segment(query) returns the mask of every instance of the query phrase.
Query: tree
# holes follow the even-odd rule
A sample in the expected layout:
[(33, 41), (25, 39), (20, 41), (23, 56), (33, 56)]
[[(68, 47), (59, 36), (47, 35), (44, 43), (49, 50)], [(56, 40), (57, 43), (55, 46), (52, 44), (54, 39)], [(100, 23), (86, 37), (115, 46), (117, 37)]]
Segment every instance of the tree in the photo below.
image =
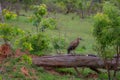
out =
[(52, 18), (46, 18), (45, 16), (47, 12), (47, 8), (45, 4), (40, 4), (42, 5), (36, 5), (32, 7), (33, 9), (33, 14), (31, 18), (30, 16), (30, 21), (32, 22), (34, 27), (35, 27), (35, 31), (34, 34), (30, 32), (28, 32), (25, 36), (20, 39), (18, 44), (22, 49), (23, 50), (28, 50), (35, 54), (40, 55), (44, 55), (43, 51), (47, 51), (49, 47), (50, 41), (49, 36), (47, 36), (45, 32), (46, 32), (46, 29), (55, 29), (56, 25), (56, 23), (54, 19)]
[(3, 16), (5, 20), (15, 20), (17, 16), (18, 15), (13, 12), (6, 9), (5, 8), (2, 12)]
[(2, 12), (2, 7), (0, 2), (0, 21), (3, 22), (4, 22), (4, 20)]
[[(36, 27), (36, 31), (39, 32), (39, 26), (44, 16), (47, 12), (47, 9), (45, 4), (41, 4), (39, 7), (39, 5), (33, 6), (34, 14), (32, 17), (32, 22), (35, 27)], [(42, 31), (42, 30), (41, 29), (41, 31)]]
[(75, 5), (77, 1), (78, 0), (53, 0), (55, 1), (51, 0), (54, 1), (52, 2), (58, 4), (62, 3), (65, 7), (66, 11), (65, 10), (65, 14), (67, 14), (74, 11), (75, 9)]
[[(28, 10), (28, 9), (33, 2), (35, 0), (22, 0), (21, 3), (24, 4), (24, 9), (26, 13)], [(19, 0), (19, 2), (20, 2), (20, 1)]]
[(61, 37), (54, 37), (52, 42), (53, 46), (57, 53), (57, 54), (61, 53), (61, 49), (64, 49), (66, 44), (65, 38)]
[(84, 0), (80, 0), (78, 1), (76, 7), (77, 5), (77, 8), (81, 10), (81, 17), (84, 18), (85, 16), (85, 11), (86, 11), (88, 7), (87, 3), (88, 5), (88, 1)]
[[(93, 34), (97, 41), (98, 46), (99, 44), (98, 48), (98, 51), (100, 52), (98, 52), (102, 57), (104, 60), (105, 62), (108, 59), (112, 59), (110, 58), (114, 56), (113, 55), (117, 54), (118, 58), (116, 60), (116, 65), (115, 69), (118, 69), (117, 68), (117, 66), (119, 58), (120, 48), (119, 49), (120, 45), (120, 37), (119, 39), (120, 33), (120, 15), (119, 17), (120, 12), (118, 8), (109, 2), (105, 2), (103, 6), (103, 13), (99, 13), (95, 16), (94, 20), (95, 18), (94, 27)], [(108, 73), (109, 79), (110, 80), (110, 73), (108, 69)], [(116, 75), (116, 70), (115, 70), (114, 74), (114, 78)], [(110, 66), (106, 64), (106, 67), (108, 67)], [(116, 49), (115, 47), (116, 45)]]

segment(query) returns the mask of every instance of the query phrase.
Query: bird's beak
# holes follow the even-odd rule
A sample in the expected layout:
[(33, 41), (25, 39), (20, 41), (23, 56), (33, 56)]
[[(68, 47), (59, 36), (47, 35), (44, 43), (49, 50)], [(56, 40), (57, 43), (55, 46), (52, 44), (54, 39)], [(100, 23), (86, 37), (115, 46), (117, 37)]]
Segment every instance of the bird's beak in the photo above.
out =
[(79, 39), (83, 41), (85, 40), (83, 39)]

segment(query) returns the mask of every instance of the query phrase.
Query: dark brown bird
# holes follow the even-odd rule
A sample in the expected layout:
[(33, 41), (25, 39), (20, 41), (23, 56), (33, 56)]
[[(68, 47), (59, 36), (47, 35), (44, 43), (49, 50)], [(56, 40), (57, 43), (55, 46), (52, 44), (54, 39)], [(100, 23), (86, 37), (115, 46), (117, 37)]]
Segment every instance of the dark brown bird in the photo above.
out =
[(77, 38), (77, 39), (71, 42), (67, 50), (67, 51), (69, 55), (71, 51), (76, 49), (76, 48), (79, 44), (80, 40), (82, 40), (82, 38)]

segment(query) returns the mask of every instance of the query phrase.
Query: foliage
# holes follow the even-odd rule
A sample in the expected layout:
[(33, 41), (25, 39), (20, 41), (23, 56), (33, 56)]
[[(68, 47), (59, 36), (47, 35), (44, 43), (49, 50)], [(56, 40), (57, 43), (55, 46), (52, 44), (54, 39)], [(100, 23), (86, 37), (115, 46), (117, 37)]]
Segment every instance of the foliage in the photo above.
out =
[[(16, 58), (13, 57), (6, 60), (7, 61), (2, 64), (2, 65), (4, 69), (4, 71), (2, 70), (1, 69), (2, 73), (1, 75), (2, 79), (3, 80), (3, 79), (8, 80), (12, 79), (13, 80), (18, 80), (18, 79), (22, 80), (20, 79), (25, 80), (31, 80), (33, 76), (34, 77), (35, 77), (34, 80), (36, 78), (37, 80), (37, 77), (34, 76), (37, 75), (36, 72), (36, 67), (33, 67), (31, 64), (32, 60), (30, 59), (29, 58), (31, 57), (28, 58), (27, 54), (25, 58), (24, 56), (24, 60), (27, 61), (27, 62), (23, 62), (23, 61), (22, 57)], [(25, 67), (28, 72), (28, 74), (31, 74), (29, 75), (25, 75), (22, 70), (22, 68), (24, 68)], [(30, 64), (26, 63), (29, 62), (30, 61)]]
[(114, 3), (120, 10), (120, 0), (110, 0), (112, 2), (110, 3)]
[(43, 55), (42, 51), (46, 49), (47, 51), (49, 44), (49, 39), (45, 33), (44, 33), (47, 28), (50, 29), (55, 29), (56, 25), (56, 21), (52, 18), (46, 18), (44, 17), (47, 12), (47, 8), (45, 4), (41, 4), (41, 5), (32, 6), (33, 11), (34, 15), (33, 15), (29, 18), (30, 20), (36, 28), (37, 33), (35, 35), (29, 36), (30, 38), (28, 41), (29, 45), (31, 45), (31, 49), (34, 49), (30, 51), (34, 53), (37, 53), (39, 55)]
[(87, 8), (89, 5), (89, 1), (85, 0), (80, 0), (76, 2), (76, 7), (83, 10), (87, 9)]
[(32, 46), (30, 42), (30, 37), (29, 32), (27, 36), (26, 34), (23, 36), (19, 38), (21, 39), (19, 39), (14, 43), (18, 46), (16, 47), (19, 47), (23, 50), (29, 50), (29, 51), (33, 50)]
[[(106, 60), (107, 59), (109, 59), (110, 57), (111, 61), (113, 57), (116, 53), (118, 57), (116, 60), (116, 65), (114, 66), (117, 66), (119, 58), (120, 48), (119, 49), (120, 45), (120, 37), (119, 39), (120, 33), (120, 10), (115, 6), (109, 2), (105, 2), (103, 6), (103, 13), (99, 14), (96, 15), (94, 19), (95, 19), (94, 26), (94, 31), (93, 33), (97, 41), (98, 47), (99, 55), (102, 56), (103, 60), (105, 61), (105, 65), (107, 65)], [(106, 68), (108, 72), (108, 78), (111, 79), (111, 77), (110, 72), (108, 68)], [(116, 75), (116, 70), (114, 70), (114, 76), (113, 76), (115, 79)], [(116, 69), (118, 68), (116, 67), (115, 67)]]
[(2, 76), (0, 74), (0, 80), (2, 80)]
[(34, 14), (32, 17), (33, 17), (32, 20), (33, 25), (37, 28), (36, 29), (37, 33), (39, 30), (39, 25), (43, 17), (47, 12), (47, 9), (45, 4), (41, 4), (39, 7), (39, 5), (33, 6), (32, 7)]
[[(30, 5), (32, 5), (34, 1), (35, 0), (21, 0), (21, 3), (24, 4), (23, 7), (26, 12), (27, 12), (30, 7)], [(20, 1), (19, 0), (19, 2), (20, 2)]]
[(103, 29), (107, 29), (107, 27), (109, 27), (110, 22), (109, 18), (106, 14), (100, 13), (99, 13), (95, 15), (94, 20), (95, 18), (94, 25), (94, 29), (93, 34), (96, 38), (98, 42), (99, 43), (104, 45), (106, 41), (106, 39), (104, 39), (105, 31), (104, 33)]
[(37, 53), (37, 55), (41, 55), (40, 54), (42, 55), (44, 53), (40, 53), (43, 51), (48, 49), (49, 45), (49, 39), (47, 35), (43, 33), (37, 33), (39, 34), (29, 35), (25, 36), (20, 39), (17, 43), (18, 46), (19, 44), (19, 48), (20, 46), (22, 50), (28, 50), (32, 52), (33, 53)]
[[(118, 46), (120, 42), (118, 41), (120, 41), (118, 36), (120, 35), (120, 32), (117, 31), (120, 31), (120, 22), (119, 22), (120, 20), (119, 11), (117, 7), (112, 4), (111, 4), (108, 2), (106, 2), (103, 7), (103, 13), (100, 13), (96, 14), (95, 18), (93, 19), (95, 19), (94, 24), (94, 28), (93, 35), (95, 36), (98, 43), (102, 49), (103, 53), (109, 48), (112, 48), (114, 52), (114, 47), (111, 46), (114, 46), (117, 44)], [(115, 51), (114, 53), (116, 53)]]
[(75, 4), (77, 3), (77, 0), (57, 0), (53, 2), (57, 4), (58, 6), (58, 4), (63, 6), (60, 7), (62, 8), (64, 6), (67, 11), (71, 10), (69, 11), (71, 11), (76, 8)]
[(103, 74), (99, 74), (99, 78), (102, 80), (102, 79), (106, 79), (107, 80), (108, 78), (107, 74), (105, 73), (101, 73)]
[(31, 43), (25, 42), (22, 44), (24, 50), (29, 50), (29, 51), (33, 50)]
[[(48, 49), (49, 41), (49, 39), (47, 35), (43, 33), (38, 33), (40, 34), (33, 35), (30, 42), (31, 42), (33, 48), (32, 52), (37, 52), (41, 51), (41, 52)], [(38, 52), (38, 54), (39, 54), (39, 53)]]
[(45, 4), (41, 4), (39, 7), (39, 5), (33, 6), (34, 14), (36, 17), (42, 16), (42, 17), (46, 14), (47, 10), (47, 8)]
[(10, 25), (3, 23), (1, 24), (0, 25), (0, 37), (4, 39), (5, 42), (12, 41), (14, 38), (14, 41), (16, 36), (17, 38), (19, 34), (20, 35), (24, 34), (24, 31), (18, 28), (10, 26)]
[(49, 29), (55, 29), (56, 27), (56, 23), (55, 19), (51, 18), (46, 18), (42, 20), (41, 23), (41, 27), (42, 31), (43, 31), (48, 28)]
[(17, 15), (13, 12), (10, 11), (6, 9), (4, 9), (2, 13), (3, 13), (4, 18), (7, 20), (12, 20), (16, 19)]
[(31, 3), (32, 5), (33, 0), (28, 0), (30, 1), (26, 0), (21, 0), (22, 3), (26, 6), (30, 5)]
[(30, 65), (32, 64), (32, 61), (31, 57), (25, 54), (21, 57), (24, 64), (25, 63), (26, 63)]
[(116, 44), (120, 45), (120, 38), (118, 37), (120, 34), (120, 17), (119, 13), (120, 15), (120, 10), (115, 6), (113, 5), (115, 4), (111, 4), (107, 2), (108, 3), (105, 3), (103, 7), (104, 13), (108, 15), (111, 20), (111, 25), (110, 23), (111, 27), (109, 28), (112, 28), (112, 33), (110, 34), (114, 35), (113, 38), (113, 42), (112, 43), (116, 45)]
[(45, 29), (49, 28), (47, 29), (54, 29), (56, 26), (56, 21), (52, 18), (46, 18), (44, 17), (47, 12), (47, 8), (45, 4), (41, 4), (40, 6), (38, 5), (32, 7), (33, 9), (34, 15), (33, 15), (28, 19), (30, 19), (30, 23), (31, 21), (36, 28), (37, 33), (38, 31), (42, 31), (42, 33)]
[[(16, 3), (18, 1), (16, 0), (5, 0), (7, 1), (12, 3)], [(4, 0), (3, 0), (3, 1), (4, 1)]]
[(54, 37), (56, 38), (53, 38), (53, 45), (54, 49), (64, 49), (66, 44), (65, 39), (66, 38), (60, 37), (62, 38), (58, 37)]

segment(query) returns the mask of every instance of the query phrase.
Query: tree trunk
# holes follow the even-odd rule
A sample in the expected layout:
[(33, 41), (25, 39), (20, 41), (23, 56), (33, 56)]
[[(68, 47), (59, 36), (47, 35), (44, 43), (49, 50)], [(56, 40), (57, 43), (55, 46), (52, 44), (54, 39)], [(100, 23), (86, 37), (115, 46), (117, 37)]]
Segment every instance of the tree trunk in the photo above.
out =
[(117, 53), (116, 62), (114, 69), (115, 69), (114, 72), (113, 77), (116, 78), (117, 69), (119, 66), (118, 67), (119, 62), (120, 50), (119, 45), (117, 45), (116, 48)]
[(81, 18), (84, 19), (84, 9), (81, 9)]
[[(33, 58), (33, 64), (37, 65), (38, 66), (53, 67), (84, 67), (95, 68), (99, 68), (106, 69), (106, 65), (105, 65), (103, 60), (101, 58), (93, 56), (78, 55), (58, 55), (54, 56), (46, 56), (35, 58)], [(116, 59), (114, 58), (111, 60), (113, 61), (109, 60), (106, 61), (109, 66), (110, 71), (111, 70), (114, 70), (114, 66), (116, 63)], [(119, 61), (118, 66), (120, 66), (120, 63)], [(120, 61), (120, 58), (119, 60)]]
[(2, 22), (3, 24), (4, 20), (2, 13), (2, 7), (0, 2), (0, 22)]
[(90, 7), (89, 5), (88, 12), (88, 16), (92, 15), (91, 14), (92, 8), (94, 4), (94, 0), (91, 0)]

